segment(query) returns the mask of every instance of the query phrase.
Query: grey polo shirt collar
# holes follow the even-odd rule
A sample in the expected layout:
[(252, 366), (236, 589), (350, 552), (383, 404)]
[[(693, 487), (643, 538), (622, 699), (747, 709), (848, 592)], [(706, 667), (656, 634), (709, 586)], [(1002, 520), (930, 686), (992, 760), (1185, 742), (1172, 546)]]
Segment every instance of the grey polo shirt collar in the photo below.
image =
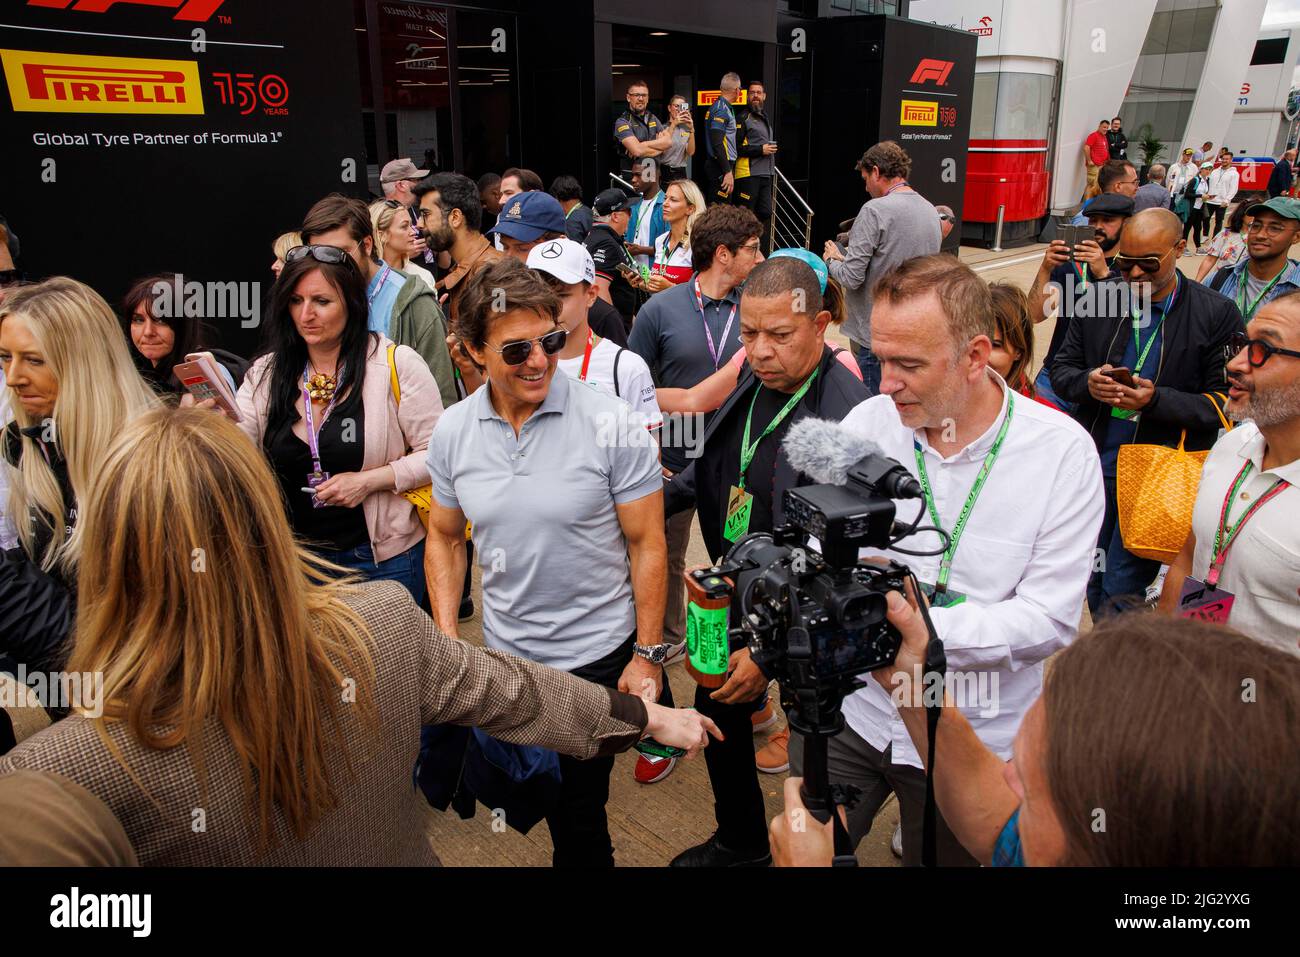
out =
[[(569, 389), (568, 377), (560, 370), (557, 365), (551, 379), (546, 397), (527, 421), (549, 413), (563, 414), (568, 407)], [(492, 403), (489, 392), (492, 383), (488, 380), (475, 394), (476, 407), (474, 412), (478, 420), (495, 419), (505, 423), (505, 419), (496, 410)]]

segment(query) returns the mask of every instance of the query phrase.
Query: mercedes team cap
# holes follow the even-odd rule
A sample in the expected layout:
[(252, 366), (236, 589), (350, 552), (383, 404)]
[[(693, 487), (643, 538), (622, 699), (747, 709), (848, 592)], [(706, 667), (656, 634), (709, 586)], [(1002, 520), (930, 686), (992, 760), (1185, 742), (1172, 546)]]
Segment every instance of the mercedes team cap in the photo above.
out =
[(562, 282), (570, 285), (582, 282), (594, 284), (596, 280), (594, 261), (585, 246), (570, 239), (565, 238), (546, 241), (530, 250), (526, 262), (527, 268), (547, 273)]
[(592, 207), (595, 214), (601, 216), (607, 216), (616, 211), (634, 209), (640, 201), (640, 197), (631, 196), (621, 189), (616, 187), (612, 187), (599, 193), (593, 200)]
[(504, 203), (496, 224), (489, 232), (510, 237), (521, 242), (533, 242), (548, 232), (565, 233), (565, 218), (564, 211), (558, 200), (548, 193), (537, 191), (527, 191), (508, 198)]
[(1200, 164), (1200, 169), (1214, 169), (1215, 165), (1214, 161), (1205, 161)]
[(1125, 217), (1132, 216), (1134, 212), (1134, 202), (1132, 198), (1115, 193), (1104, 193), (1099, 195), (1090, 202), (1084, 212), (1087, 217), (1097, 214)]
[(1255, 216), (1264, 211), (1270, 211), (1281, 217), (1300, 220), (1300, 201), (1287, 197), (1279, 196), (1262, 203), (1255, 203), (1247, 209), (1246, 215)]
[(379, 180), (383, 184), (394, 183), (402, 180), (423, 178), (429, 175), (429, 170), (418, 169), (410, 158), (399, 158), (391, 161), (383, 166)]

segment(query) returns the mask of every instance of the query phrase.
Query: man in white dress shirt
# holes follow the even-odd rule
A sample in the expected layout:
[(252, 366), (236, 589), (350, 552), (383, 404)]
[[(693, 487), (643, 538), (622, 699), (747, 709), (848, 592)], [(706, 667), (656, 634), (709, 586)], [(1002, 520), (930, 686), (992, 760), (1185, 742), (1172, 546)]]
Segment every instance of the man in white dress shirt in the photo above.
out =
[[(908, 260), (875, 286), (870, 342), (882, 368), (881, 394), (859, 405), (843, 420), (843, 427), (868, 437), (917, 477), (926, 493), (927, 520), (954, 537), (944, 556), (920, 557), (866, 549), (862, 555), (894, 558), (909, 565), (930, 592), (933, 622), (946, 647), (951, 691), (982, 742), (1006, 759), (1022, 717), (1041, 691), (1043, 661), (1076, 637), (1104, 506), (1100, 464), (1093, 440), (1072, 418), (1010, 390), (988, 365), (996, 325), (988, 286), (954, 257), (938, 255)], [(843, 702), (848, 727), (829, 743), (831, 782), (857, 786), (863, 794), (847, 817), (854, 846), (870, 829), (876, 812), (892, 790), (899, 798), (905, 866), (920, 863), (925, 780), (922, 763), (889, 695), (873, 681)], [(975, 863), (940, 818), (937, 836), (938, 864)], [(913, 551), (938, 548), (937, 537), (918, 534), (904, 544)], [(801, 773), (802, 749), (791, 742), (792, 773)], [(918, 504), (898, 501), (898, 514), (910, 521)]]
[(1254, 638), (1300, 655), (1300, 516), (1300, 412), (1300, 293), (1292, 292), (1261, 306), (1246, 328), (1226, 349), (1229, 390), (1225, 413), (1242, 424), (1218, 439), (1203, 467), (1188, 541), (1166, 576), (1160, 607), (1167, 612), (1221, 621)]

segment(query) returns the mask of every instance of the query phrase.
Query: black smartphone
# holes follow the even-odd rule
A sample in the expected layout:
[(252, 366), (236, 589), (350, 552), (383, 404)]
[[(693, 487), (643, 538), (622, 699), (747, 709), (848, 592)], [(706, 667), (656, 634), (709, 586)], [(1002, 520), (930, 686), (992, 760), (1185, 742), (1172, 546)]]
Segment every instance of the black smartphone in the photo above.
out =
[(1075, 246), (1085, 241), (1095, 241), (1096, 231), (1091, 225), (1078, 225), (1060, 224), (1058, 228), (1058, 239), (1064, 242), (1067, 246), (1071, 262), (1075, 259)]
[(1114, 381), (1128, 388), (1134, 388), (1134, 380), (1131, 370), (1126, 367), (1116, 367), (1101, 373)]

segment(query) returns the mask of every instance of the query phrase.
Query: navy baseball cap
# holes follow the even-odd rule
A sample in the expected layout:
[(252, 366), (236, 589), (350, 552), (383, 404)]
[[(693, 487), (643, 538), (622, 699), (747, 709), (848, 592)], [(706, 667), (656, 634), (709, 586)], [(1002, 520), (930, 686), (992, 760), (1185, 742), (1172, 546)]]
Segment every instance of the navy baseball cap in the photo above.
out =
[(1107, 215), (1121, 217), (1128, 217), (1134, 214), (1134, 203), (1133, 199), (1117, 193), (1105, 193), (1099, 195), (1092, 200), (1083, 211), (1085, 216), (1100, 215)]
[(533, 242), (548, 232), (565, 233), (565, 216), (563, 208), (558, 201), (548, 193), (537, 191), (527, 191), (511, 197), (504, 203), (496, 224), (488, 233), (505, 235), (522, 242)]

